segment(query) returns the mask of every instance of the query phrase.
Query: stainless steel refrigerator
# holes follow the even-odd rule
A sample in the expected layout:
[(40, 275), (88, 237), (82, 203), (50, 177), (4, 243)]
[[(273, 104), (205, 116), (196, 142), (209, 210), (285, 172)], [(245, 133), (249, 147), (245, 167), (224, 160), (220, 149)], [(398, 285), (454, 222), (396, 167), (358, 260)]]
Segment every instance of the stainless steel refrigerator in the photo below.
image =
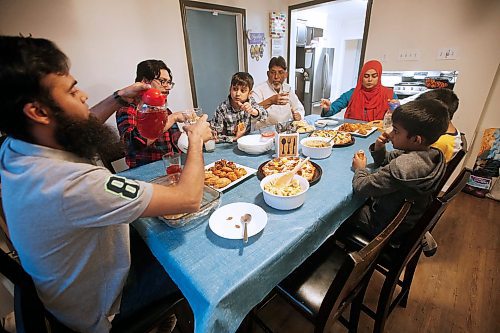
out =
[(296, 47), (296, 68), (295, 73), (296, 93), (303, 104), (305, 109), (305, 114), (321, 114), (320, 102), (322, 98), (330, 98), (330, 94), (332, 78), (332, 71), (334, 55), (334, 48), (306, 47)]

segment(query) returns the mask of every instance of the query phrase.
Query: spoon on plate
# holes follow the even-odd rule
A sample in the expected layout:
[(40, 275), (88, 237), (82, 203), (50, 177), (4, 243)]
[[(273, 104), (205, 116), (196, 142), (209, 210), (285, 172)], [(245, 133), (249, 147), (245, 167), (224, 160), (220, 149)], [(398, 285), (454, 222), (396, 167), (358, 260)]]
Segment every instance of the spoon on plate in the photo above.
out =
[(325, 143), (330, 144), (331, 141), (332, 143), (332, 139), (333, 140), (337, 137), (338, 133), (338, 131), (336, 131), (334, 135)]
[(243, 241), (245, 243), (249, 242), (248, 241), (248, 233), (247, 226), (250, 222), (252, 218), (251, 214), (248, 214), (248, 213), (241, 216), (241, 222), (242, 222), (244, 226)]

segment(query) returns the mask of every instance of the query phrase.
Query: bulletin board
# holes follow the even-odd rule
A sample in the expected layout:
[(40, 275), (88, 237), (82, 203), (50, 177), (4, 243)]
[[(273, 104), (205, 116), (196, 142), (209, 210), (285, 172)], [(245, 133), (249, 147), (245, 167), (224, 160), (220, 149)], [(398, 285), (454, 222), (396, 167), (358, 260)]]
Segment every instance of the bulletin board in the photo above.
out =
[(270, 15), (270, 37), (273, 38), (283, 38), (285, 34), (286, 30), (286, 17), (285, 13), (279, 12), (271, 12)]

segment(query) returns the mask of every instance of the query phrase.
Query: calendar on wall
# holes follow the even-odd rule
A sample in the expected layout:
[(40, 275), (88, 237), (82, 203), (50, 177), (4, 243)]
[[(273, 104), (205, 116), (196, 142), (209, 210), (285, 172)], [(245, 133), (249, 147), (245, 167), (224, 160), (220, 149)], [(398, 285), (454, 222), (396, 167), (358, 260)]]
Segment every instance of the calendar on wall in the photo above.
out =
[(270, 15), (270, 34), (271, 38), (283, 38), (285, 34), (286, 30), (286, 17), (285, 13), (279, 12), (271, 12)]

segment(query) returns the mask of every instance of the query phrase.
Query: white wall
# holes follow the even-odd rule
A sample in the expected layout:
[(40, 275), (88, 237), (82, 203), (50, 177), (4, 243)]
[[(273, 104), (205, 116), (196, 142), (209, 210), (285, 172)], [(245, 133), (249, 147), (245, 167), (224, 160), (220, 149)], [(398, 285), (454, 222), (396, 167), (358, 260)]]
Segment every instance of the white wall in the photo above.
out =
[[(94, 104), (115, 90), (133, 81), (136, 63), (147, 58), (161, 58), (172, 68), (176, 84), (174, 92), (169, 96), (169, 105), (175, 110), (192, 106), (179, 2), (175, 0), (81, 1), (71, 0), (0, 0), (0, 34), (29, 34), (54, 40), (72, 60), (72, 71), (80, 83), (80, 87), (90, 94), (89, 104)], [(500, 1), (494, 0), (427, 0), (411, 1), (389, 0), (374, 0), (365, 59), (387, 59), (383, 64), (385, 70), (458, 70), (460, 74), (455, 89), (460, 99), (460, 107), (454, 119), (457, 126), (464, 131), (471, 143), (484, 108), (483, 118), (489, 120), (495, 117), (493, 108), (484, 109), (500, 59)], [(296, 0), (218, 0), (211, 2), (223, 5), (244, 8), (247, 15), (247, 28), (255, 32), (269, 32), (269, 11), (287, 12), (287, 6), (305, 2)], [(257, 62), (248, 56), (249, 70), (257, 82), (264, 81), (271, 51), (269, 37), (264, 58)], [(400, 49), (419, 49), (422, 55), (419, 61), (398, 61), (396, 56)], [(455, 47), (460, 57), (456, 60), (436, 60), (437, 50), (442, 47)]]
[[(90, 95), (89, 104), (93, 105), (117, 89), (134, 82), (137, 63), (145, 59), (152, 58), (164, 60), (171, 69), (176, 83), (175, 89), (169, 96), (169, 106), (174, 110), (192, 107), (192, 102), (179, 1), (175, 0), (130, 0), (126, 1), (112, 0), (103, 1), (93, 0), (84, 1), (68, 0), (0, 0), (0, 34), (11, 35), (24, 34), (51, 39), (68, 55), (72, 63), (71, 73), (77, 78), (80, 87)], [(271, 52), (269, 34), (269, 12), (276, 11), (287, 12), (286, 1), (278, 0), (257, 0), (253, 1), (235, 0), (218, 0), (210, 3), (246, 9), (247, 28), (255, 32), (265, 32), (268, 43), (263, 59), (256, 61), (248, 55), (248, 70), (253, 75), (256, 82), (264, 81)]]
[(485, 129), (490, 128), (500, 128), (500, 65), (497, 69), (494, 81), (488, 96), (485, 107), (478, 125), (477, 128), (477, 139), (472, 147), (470, 157), (467, 164), (469, 167), (473, 166), (481, 145), (482, 136)]
[[(453, 120), (455, 125), (466, 134), (468, 140), (471, 144), (476, 134), (476, 127), (483, 111), (488, 115), (485, 119), (493, 118), (488, 114), (495, 111), (491, 109), (485, 109), (485, 103), (500, 61), (500, 1), (494, 0), (443, 0), (439, 1), (429, 0), (410, 1), (390, 0), (374, 0), (373, 4), (365, 59), (383, 59), (385, 54), (387, 61), (383, 62), (384, 70), (459, 70), (459, 76), (454, 89), (460, 99), (460, 106)], [(397, 56), (400, 49), (420, 49), (421, 59), (417, 61), (398, 61)], [(458, 49), (458, 60), (436, 60), (438, 48), (451, 47)]]

